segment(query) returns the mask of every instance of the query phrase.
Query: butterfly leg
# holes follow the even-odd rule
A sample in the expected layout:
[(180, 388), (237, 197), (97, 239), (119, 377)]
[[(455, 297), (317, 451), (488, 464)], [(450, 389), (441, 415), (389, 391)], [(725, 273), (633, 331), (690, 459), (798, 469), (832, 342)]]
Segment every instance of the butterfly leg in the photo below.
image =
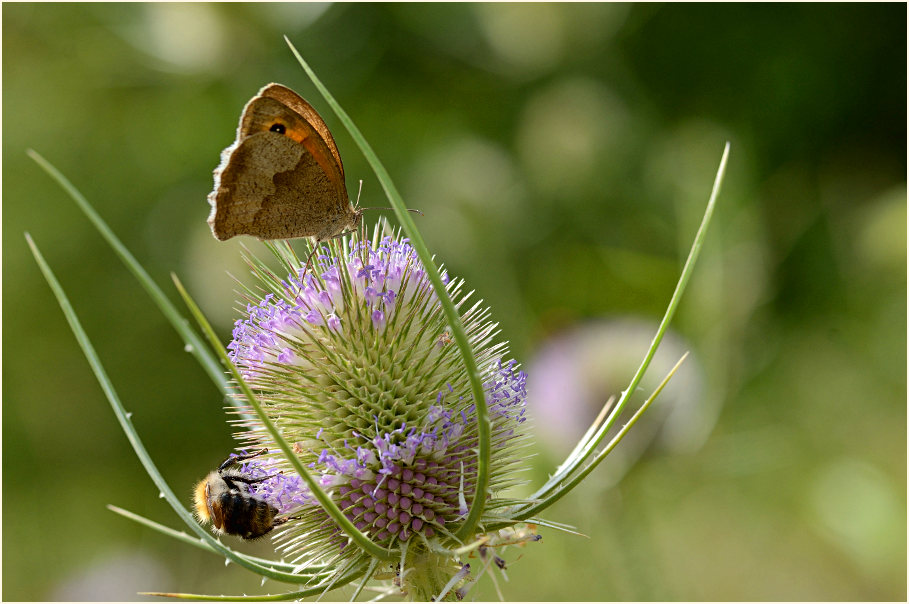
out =
[(343, 237), (344, 236), (355, 231), (351, 230), (347, 230), (327, 237), (319, 236), (312, 238), (313, 248), (308, 257), (303, 273), (305, 275), (309, 269), (313, 258), (316, 252), (324, 242)]
[(308, 256), (301, 278), (301, 280), (310, 269), (311, 262), (316, 252), (319, 248), (322, 242), (316, 238), (313, 242), (313, 246), (312, 250)]

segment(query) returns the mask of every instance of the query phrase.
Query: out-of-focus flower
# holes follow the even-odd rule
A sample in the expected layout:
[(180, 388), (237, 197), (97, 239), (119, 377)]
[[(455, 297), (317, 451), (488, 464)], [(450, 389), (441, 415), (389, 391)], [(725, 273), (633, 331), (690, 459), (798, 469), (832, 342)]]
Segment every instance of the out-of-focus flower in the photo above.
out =
[[(563, 456), (594, 419), (610, 397), (618, 397), (638, 366), (658, 328), (656, 322), (627, 318), (590, 321), (551, 337), (529, 363), (529, 387), (528, 408), (535, 419), (534, 426), (541, 439), (558, 457)], [(698, 448), (711, 430), (716, 418), (716, 409), (704, 399), (702, 368), (696, 357), (689, 356), (656, 401), (612, 454), (599, 482), (606, 487), (618, 481), (638, 458), (652, 445), (675, 451), (688, 451)], [(659, 381), (689, 349), (686, 342), (670, 331), (664, 338), (640, 387), (642, 394), (651, 391)], [(614, 430), (630, 417), (631, 412), (625, 412)]]

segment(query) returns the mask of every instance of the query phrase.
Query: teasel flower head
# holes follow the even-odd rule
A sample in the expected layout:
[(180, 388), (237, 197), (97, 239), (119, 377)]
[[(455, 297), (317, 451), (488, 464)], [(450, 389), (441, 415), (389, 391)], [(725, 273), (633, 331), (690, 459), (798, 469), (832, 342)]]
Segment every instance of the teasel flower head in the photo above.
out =
[[(334, 566), (340, 574), (362, 564), (375, 576), (394, 574), (403, 592), (410, 598), (453, 597), (475, 579), (461, 554), (466, 540), (455, 537), (477, 493), (479, 419), (461, 354), (452, 339), (439, 301), (412, 246), (398, 235), (379, 236), (378, 228), (371, 240), (335, 240), (324, 245), (309, 271), (297, 261), (287, 278), (279, 278), (259, 263), (253, 263), (261, 281), (259, 290), (247, 289), (247, 308), (235, 325), (229, 355), (265, 411), (304, 466), (349, 521), (372, 542), (396, 555), (393, 561), (374, 562), (320, 504), (251, 412), (235, 420), (242, 448), (269, 448), (269, 454), (251, 459), (242, 469), (253, 477), (275, 475), (249, 488), (292, 519), (275, 531), (275, 543), (285, 559), (301, 567)], [(496, 340), (497, 327), (480, 301), (472, 302), (461, 281), (441, 275), (461, 317), (483, 384), (489, 414), (491, 451), (484, 513), (471, 537), (488, 541), (483, 528), (508, 526), (502, 511), (514, 502), (501, 497), (503, 490), (519, 483), (525, 423), (526, 374), (508, 356), (507, 344)]]

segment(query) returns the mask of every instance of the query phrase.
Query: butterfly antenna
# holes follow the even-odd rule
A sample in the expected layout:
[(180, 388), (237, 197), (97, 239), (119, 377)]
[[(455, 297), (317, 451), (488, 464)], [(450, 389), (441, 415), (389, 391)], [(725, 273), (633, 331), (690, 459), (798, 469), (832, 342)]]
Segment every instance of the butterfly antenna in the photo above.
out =
[[(394, 208), (388, 207), (369, 207), (365, 208), (358, 208), (363, 211), (368, 210), (394, 210)], [(414, 209), (406, 208), (406, 211), (416, 213), (422, 216), (424, 215), (420, 210)]]
[(359, 187), (357, 199), (355, 206), (359, 208), (359, 204), (362, 191), (363, 183), (363, 182), (362, 178), (359, 182)]
[[(363, 183), (362, 179), (358, 182), (360, 183), (359, 188), (358, 194), (357, 201), (355, 205), (360, 211), (371, 210), (394, 210), (394, 208), (388, 207), (371, 207), (363, 208), (359, 207), (360, 197), (362, 191)], [(423, 217), (423, 213), (419, 210), (406, 208), (407, 211), (419, 214)]]

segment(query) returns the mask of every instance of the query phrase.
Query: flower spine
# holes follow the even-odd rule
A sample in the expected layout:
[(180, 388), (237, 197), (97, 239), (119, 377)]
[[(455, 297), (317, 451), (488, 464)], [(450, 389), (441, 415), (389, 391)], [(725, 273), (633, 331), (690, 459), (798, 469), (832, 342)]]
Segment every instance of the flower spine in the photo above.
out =
[[(412, 597), (425, 598), (439, 594), (445, 583), (465, 570), (453, 551), (465, 544), (453, 537), (476, 495), (478, 425), (469, 383), (439, 304), (416, 253), (405, 238), (375, 235), (371, 241), (331, 242), (306, 275), (297, 262), (294, 273), (280, 280), (258, 264), (264, 292), (249, 299), (245, 317), (236, 322), (229, 354), (295, 453), (351, 522), (377, 544), (402, 553), (404, 590)], [(502, 525), (504, 509), (513, 502), (497, 496), (505, 488), (517, 484), (525, 416), (525, 375), (513, 360), (505, 360), (507, 344), (495, 341), (496, 327), (479, 301), (465, 309), (470, 294), (462, 295), (463, 282), (443, 275), (444, 282), (461, 315), (473, 353), (482, 372), (491, 425), (490, 485), (477, 536), (488, 519)], [(283, 472), (253, 488), (283, 513), (300, 517), (277, 532), (276, 543), (289, 559), (303, 566), (332, 563), (341, 571), (370, 561), (324, 511), (255, 420), (240, 418), (238, 436), (246, 448), (268, 447), (272, 454), (250, 461), (243, 470), (254, 476)]]

